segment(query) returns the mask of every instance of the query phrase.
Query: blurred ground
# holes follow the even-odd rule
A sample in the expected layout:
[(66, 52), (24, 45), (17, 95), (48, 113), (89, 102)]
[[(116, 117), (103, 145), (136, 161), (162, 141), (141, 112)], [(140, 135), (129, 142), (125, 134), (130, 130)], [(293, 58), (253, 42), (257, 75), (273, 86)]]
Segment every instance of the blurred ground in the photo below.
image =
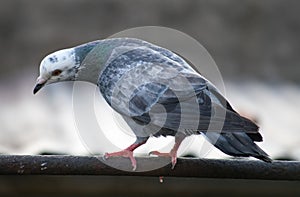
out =
[[(24, 79), (15, 85), (16, 89), (12, 94), (2, 97), (2, 103), (0, 114), (1, 127), (0, 150), (3, 153), (26, 154), (37, 154), (47, 152), (49, 153), (88, 154), (90, 149), (86, 149), (84, 142), (81, 137), (81, 131), (78, 132), (73, 118), (72, 101), (72, 83), (56, 84), (50, 86), (42, 90), (37, 96), (32, 96), (32, 84), (28, 83), (31, 79)], [(257, 121), (260, 126), (260, 130), (264, 138), (264, 142), (258, 144), (274, 158), (287, 158), (300, 160), (300, 149), (298, 145), (300, 141), (300, 126), (297, 120), (300, 112), (295, 109), (300, 109), (300, 105), (297, 101), (300, 96), (300, 87), (294, 84), (289, 83), (279, 84), (274, 84), (246, 80), (242, 82), (230, 81), (232, 82), (225, 82), (227, 96), (235, 108), (243, 114)], [(117, 132), (125, 138), (120, 141), (110, 138), (120, 148), (124, 148), (135, 140), (132, 136), (124, 134), (119, 128), (112, 112), (100, 97), (96, 107), (97, 117), (101, 119), (100, 123), (110, 123), (108, 132), (112, 131)], [(184, 150), (183, 154), (191, 154), (195, 156), (201, 157), (205, 156), (215, 158), (228, 157), (215, 149), (208, 155), (202, 155), (201, 148), (203, 141), (202, 136), (196, 136), (191, 146), (188, 150)], [(163, 137), (159, 139), (153, 138), (144, 146), (137, 150), (138, 153), (146, 153), (153, 150), (153, 146), (160, 147), (159, 143), (166, 142), (172, 142), (172, 138), (164, 139)], [(6, 86), (0, 85), (0, 92), (8, 92), (12, 90)], [(111, 151), (99, 145), (98, 153), (103, 153), (107, 151)], [(99, 142), (94, 140), (90, 146), (98, 146)], [(85, 84), (87, 87), (94, 88), (93, 85)], [(109, 138), (111, 135), (105, 135)]]

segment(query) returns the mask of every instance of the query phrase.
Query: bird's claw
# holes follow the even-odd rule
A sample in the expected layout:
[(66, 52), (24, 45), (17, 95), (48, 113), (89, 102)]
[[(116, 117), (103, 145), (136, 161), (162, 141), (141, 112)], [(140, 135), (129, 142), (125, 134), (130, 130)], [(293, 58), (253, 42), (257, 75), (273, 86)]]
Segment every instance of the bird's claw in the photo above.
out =
[(161, 157), (170, 157), (171, 159), (172, 166), (171, 169), (174, 169), (177, 162), (177, 153), (172, 151), (168, 153), (162, 153), (158, 151), (151, 151), (150, 153), (149, 151), (149, 156), (151, 155), (155, 155)]
[(105, 153), (102, 158), (104, 159), (102, 160), (106, 160), (111, 157), (128, 157), (130, 159), (133, 169), (131, 170), (135, 171), (137, 167), (137, 163), (133, 155), (133, 152), (128, 150), (122, 150), (122, 151), (110, 153)]
[(105, 162), (109, 157), (108, 154), (110, 154), (106, 152), (102, 157), (102, 158)]

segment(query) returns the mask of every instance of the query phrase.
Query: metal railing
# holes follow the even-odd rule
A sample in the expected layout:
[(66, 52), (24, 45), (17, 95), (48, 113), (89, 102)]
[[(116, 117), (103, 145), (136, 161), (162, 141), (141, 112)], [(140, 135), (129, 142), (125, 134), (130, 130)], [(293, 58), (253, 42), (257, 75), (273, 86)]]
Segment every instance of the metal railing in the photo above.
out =
[[(17, 155), (0, 155), (0, 174), (5, 175), (15, 175), (19, 174), (26, 175), (100, 175), (123, 176), (153, 176), (188, 177), (211, 178), (249, 179), (278, 180), (300, 180), (300, 162), (292, 161), (275, 161), (271, 163), (267, 163), (256, 160), (244, 160), (236, 159), (228, 160), (210, 159), (188, 158), (179, 158), (175, 168), (172, 170), (170, 164), (158, 169), (150, 171), (140, 172), (122, 171), (109, 166), (101, 162), (102, 158), (97, 159), (96, 157), (90, 156), (78, 156), (56, 155), (47, 156)], [(138, 157), (136, 158), (138, 165), (147, 165), (160, 160), (169, 158), (147, 157)], [(110, 162), (115, 162), (119, 165), (130, 165), (128, 158), (110, 158)]]

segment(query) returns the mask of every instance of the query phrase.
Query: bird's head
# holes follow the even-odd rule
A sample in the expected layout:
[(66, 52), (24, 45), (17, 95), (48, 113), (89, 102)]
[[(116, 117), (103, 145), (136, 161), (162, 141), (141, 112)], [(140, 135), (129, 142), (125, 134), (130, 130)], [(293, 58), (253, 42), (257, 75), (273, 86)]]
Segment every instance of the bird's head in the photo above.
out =
[(34, 94), (38, 92), (40, 89), (46, 85), (57, 82), (62, 81), (68, 81), (75, 80), (75, 77), (79, 66), (76, 60), (74, 48), (69, 48), (71, 49), (65, 49), (58, 51), (55, 52), (48, 55), (41, 61), (40, 66), (40, 74), (37, 80), (35, 87), (33, 91)]

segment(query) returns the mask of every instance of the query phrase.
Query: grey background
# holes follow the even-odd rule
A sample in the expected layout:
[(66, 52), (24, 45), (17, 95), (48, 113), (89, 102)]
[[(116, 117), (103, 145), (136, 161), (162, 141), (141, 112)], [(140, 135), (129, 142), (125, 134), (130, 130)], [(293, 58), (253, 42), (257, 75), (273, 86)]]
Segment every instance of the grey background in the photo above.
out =
[[(300, 56), (298, 56), (300, 40), (299, 36), (300, 26), (300, 2), (291, 0), (209, 0), (205, 1), (187, 0), (155, 0), (151, 1), (141, 0), (64, 0), (60, 1), (46, 0), (0, 0), (0, 132), (0, 152), (5, 153), (30, 154), (39, 154), (44, 152), (76, 154), (87, 154), (87, 150), (84, 146), (74, 122), (72, 103), (72, 83), (60, 83), (47, 86), (34, 97), (32, 91), (39, 69), (39, 63), (45, 55), (62, 48), (66, 48), (94, 40), (106, 38), (116, 33), (130, 28), (142, 26), (164, 26), (179, 30), (197, 39), (209, 52), (218, 65), (225, 82), (226, 96), (234, 108), (243, 115), (257, 121), (264, 139), (259, 145), (274, 158), (288, 158), (300, 160), (300, 126), (298, 122), (300, 103), (299, 69)], [(102, 120), (110, 116), (110, 110), (97, 96), (97, 110)], [(154, 149), (153, 145), (149, 142), (136, 151), (146, 152)], [(200, 142), (196, 141), (190, 153), (199, 157), (199, 148)], [(223, 158), (228, 156), (213, 150), (207, 157), (218, 158)], [(109, 147), (98, 146), (106, 149), (98, 152), (114, 151)], [(121, 140), (126, 146), (132, 141)], [(153, 143), (163, 143), (157, 139), (153, 139)], [(115, 125), (115, 121), (105, 125)]]
[[(198, 40), (209, 52), (219, 66), (224, 78), (227, 91), (227, 97), (233, 106), (244, 115), (257, 121), (265, 141), (258, 144), (274, 159), (285, 159), (300, 160), (300, 127), (299, 123), (300, 77), (299, 57), (300, 41), (300, 1), (292, 0), (139, 0), (0, 0), (0, 153), (9, 154), (63, 154), (84, 155), (89, 154), (74, 125), (72, 103), (72, 92), (68, 83), (57, 84), (47, 87), (36, 96), (32, 96), (32, 89), (38, 74), (39, 63), (45, 55), (56, 50), (107, 37), (120, 31), (133, 27), (150, 25), (170, 27), (184, 32)], [(299, 182), (242, 180), (190, 179), (171, 178), (165, 177), (163, 185), (159, 183), (158, 178), (136, 177), (68, 176), (2, 176), (0, 180), (0, 196), (28, 196), (40, 194), (46, 196), (92, 196), (142, 196), (166, 196), (171, 195), (176, 196), (248, 196), (270, 194), (285, 196), (299, 194)], [(206, 158), (229, 158), (215, 148)], [(199, 157), (200, 135), (191, 150), (190, 154)], [(106, 117), (112, 115), (103, 109), (103, 104), (98, 103), (98, 112)], [(142, 147), (145, 153), (154, 150), (155, 146), (148, 143)], [(151, 139), (153, 144), (158, 144), (160, 139)], [(95, 145), (104, 148), (99, 140)]]
[(18, 0), (0, 0), (0, 43), (1, 75), (31, 71), (36, 77), (38, 64), (44, 55), (55, 50), (83, 43), (88, 41), (105, 38), (119, 31), (137, 26), (154, 25), (170, 27), (184, 32), (195, 38), (206, 47), (220, 68), (225, 78), (248, 77), (253, 77), (269, 81), (288, 80), (299, 82), (300, 67), (298, 66), (300, 59), (299, 53), (300, 45), (300, 19), (299, 14), (300, 2), (295, 0), (246, 0), (242, 1), (234, 0), (212, 0), (208, 1), (184, 0), (175, 1), (169, 0), (154, 0), (150, 1), (142, 0), (103, 0), (99, 1), (87, 0), (64, 0), (60, 1), (44, 0), (39, 1), (31, 0), (24, 1)]

